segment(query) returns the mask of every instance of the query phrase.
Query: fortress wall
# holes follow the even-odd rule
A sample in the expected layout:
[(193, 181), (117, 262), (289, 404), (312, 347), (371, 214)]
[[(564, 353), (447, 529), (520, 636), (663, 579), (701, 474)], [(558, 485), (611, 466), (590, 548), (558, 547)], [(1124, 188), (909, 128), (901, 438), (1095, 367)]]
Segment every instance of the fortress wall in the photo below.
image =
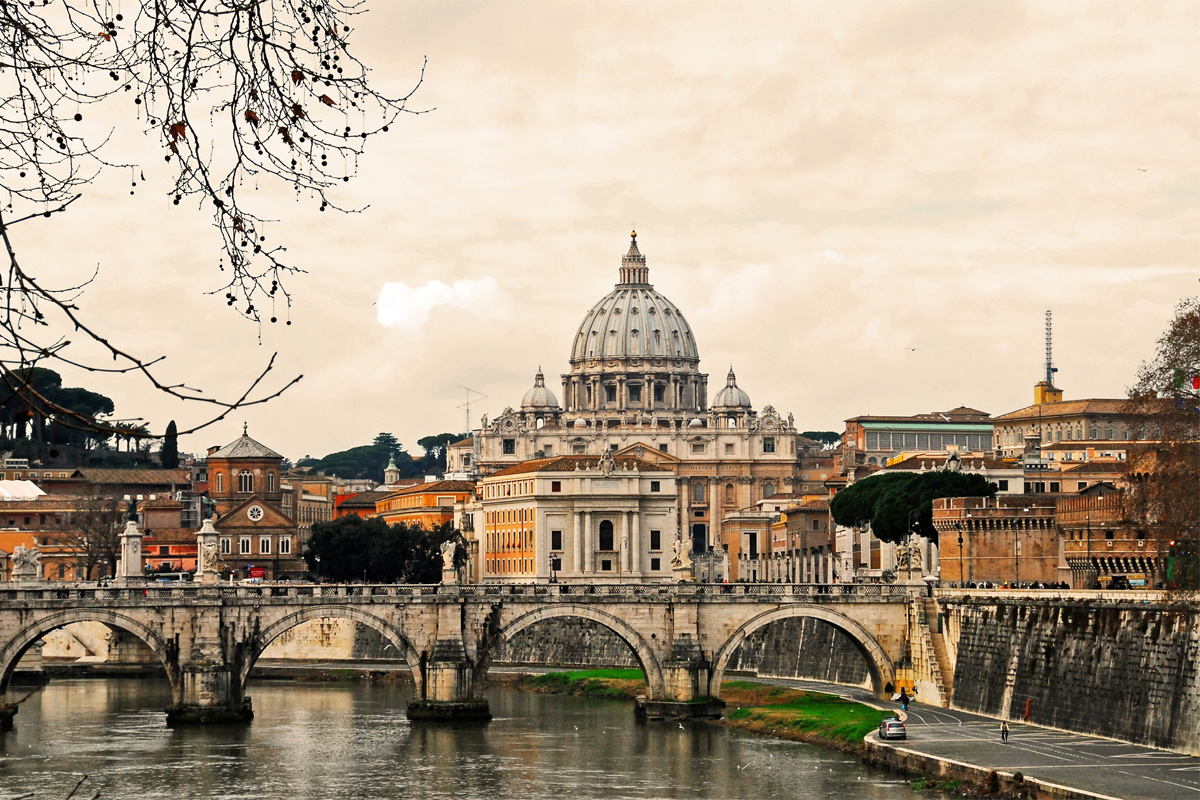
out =
[(951, 613), (951, 630), (957, 633), (952, 705), (958, 708), (1015, 719), (1027, 718), (1033, 723), (1200, 755), (1200, 610), (1195, 603), (1141, 602), (1060, 598), (1042, 600), (1017, 597), (1011, 600), (966, 597), (941, 599), (943, 611)]

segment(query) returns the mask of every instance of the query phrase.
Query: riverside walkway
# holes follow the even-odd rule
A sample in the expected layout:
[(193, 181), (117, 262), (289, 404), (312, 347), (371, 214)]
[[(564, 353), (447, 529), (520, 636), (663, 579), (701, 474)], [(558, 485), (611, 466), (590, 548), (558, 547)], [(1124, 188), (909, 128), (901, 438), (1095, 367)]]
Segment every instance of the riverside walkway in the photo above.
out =
[[(879, 742), (886, 746), (1006, 773), (1021, 773), (1026, 777), (1079, 790), (1099, 798), (1119, 798), (1123, 800), (1197, 800), (1200, 796), (1200, 758), (1094, 736), (1038, 727), (1011, 721), (1008, 745), (1000, 742), (999, 719), (918, 703), (910, 703), (905, 722), (908, 740)], [(867, 690), (822, 682), (761, 677), (750, 680), (832, 694), (880, 708), (899, 710), (899, 703), (881, 703)]]

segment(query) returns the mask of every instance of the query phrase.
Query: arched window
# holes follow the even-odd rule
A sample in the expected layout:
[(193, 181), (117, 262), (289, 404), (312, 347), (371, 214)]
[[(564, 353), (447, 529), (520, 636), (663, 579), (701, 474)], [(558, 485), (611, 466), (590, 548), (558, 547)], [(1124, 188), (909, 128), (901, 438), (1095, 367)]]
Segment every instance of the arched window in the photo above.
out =
[(730, 483), (725, 486), (725, 505), (732, 505), (735, 501), (735, 492), (734, 485)]
[(703, 482), (697, 481), (692, 484), (691, 486), (692, 502), (704, 502), (705, 498), (705, 487)]
[(267, 492), (275, 492), (275, 473), (269, 472), (267, 475)]
[(614, 549), (614, 544), (613, 523), (608, 520), (602, 520), (599, 526), (599, 549), (603, 551), (610, 551)]
[(763, 491), (763, 495), (764, 499), (773, 496), (775, 493), (775, 486), (772, 482), (768, 482), (764, 484)]
[(242, 470), (238, 476), (238, 492), (253, 492), (253, 474), (247, 470)]

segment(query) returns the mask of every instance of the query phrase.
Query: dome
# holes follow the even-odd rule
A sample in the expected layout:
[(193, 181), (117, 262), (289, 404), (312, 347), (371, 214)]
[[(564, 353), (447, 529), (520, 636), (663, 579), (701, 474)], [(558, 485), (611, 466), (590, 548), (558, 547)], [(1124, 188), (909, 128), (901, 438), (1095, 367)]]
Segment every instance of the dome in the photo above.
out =
[(713, 398), (712, 409), (744, 408), (749, 409), (752, 405), (747, 393), (737, 386), (734, 372), (731, 367), (727, 377), (727, 384)]
[(540, 367), (535, 377), (535, 385), (526, 392), (521, 402), (522, 410), (543, 409), (558, 409), (559, 405), (556, 397), (545, 385), (544, 377)]
[(635, 231), (628, 251), (622, 260), (619, 284), (592, 307), (578, 328), (572, 345), (571, 362), (620, 358), (680, 358), (695, 362), (699, 357), (692, 330), (678, 308), (649, 284), (645, 257), (638, 250)]
[(580, 417), (574, 421), (573, 426), (576, 429), (585, 429), (588, 427), (588, 423), (584, 418)]

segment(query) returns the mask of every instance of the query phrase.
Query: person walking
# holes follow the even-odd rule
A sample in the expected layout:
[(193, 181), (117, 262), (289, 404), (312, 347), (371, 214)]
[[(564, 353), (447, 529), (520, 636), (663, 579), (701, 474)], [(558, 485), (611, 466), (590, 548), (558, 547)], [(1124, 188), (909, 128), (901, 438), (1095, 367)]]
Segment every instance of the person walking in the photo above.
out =
[(900, 702), (902, 710), (907, 711), (907, 707), (909, 702), (909, 698), (904, 688), (902, 688), (900, 694), (899, 702)]
[(1009, 734), (1009, 728), (1006, 721), (1002, 721), (1001, 726), (1001, 736), (1002, 744), (1006, 744), (1008, 740)]

